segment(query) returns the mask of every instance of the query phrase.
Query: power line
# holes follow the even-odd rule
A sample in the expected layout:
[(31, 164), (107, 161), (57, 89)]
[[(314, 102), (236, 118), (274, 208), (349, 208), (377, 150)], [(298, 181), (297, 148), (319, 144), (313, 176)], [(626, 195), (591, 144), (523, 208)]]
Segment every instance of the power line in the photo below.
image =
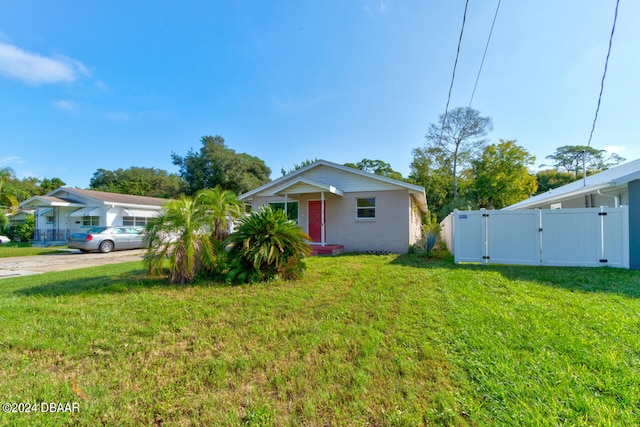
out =
[(461, 29), (459, 37), (456, 56), (455, 60), (449, 92), (442, 124), (441, 133), (441, 137), (443, 132), (448, 112), (448, 107), (450, 102), (452, 90), (454, 83), (456, 70), (459, 56), (461, 43), (463, 35), (466, 18), (467, 11), (469, 0), (466, 0)]
[(470, 108), (472, 103), (478, 83), (481, 73), (487, 52), (491, 38), (494, 27), (500, 6), (502, 0), (499, 0), (496, 9), (491, 27), (480, 66), (471, 97), (470, 99), (469, 106)]
[(598, 99), (597, 106), (587, 146), (588, 148), (590, 145), (595, 128), (602, 97), (604, 85), (608, 64), (609, 59), (612, 46), (612, 42), (616, 24), (618, 12), (619, 0), (617, 0), (616, 5), (614, 17), (613, 24), (610, 36), (608, 51), (606, 57), (603, 75), (601, 80), (601, 84), (600, 91)]

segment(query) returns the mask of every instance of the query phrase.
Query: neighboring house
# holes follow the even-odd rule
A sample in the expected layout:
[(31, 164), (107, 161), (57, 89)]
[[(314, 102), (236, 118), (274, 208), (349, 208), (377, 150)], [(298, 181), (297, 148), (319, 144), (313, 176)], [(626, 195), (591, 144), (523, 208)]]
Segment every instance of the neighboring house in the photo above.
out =
[(549, 191), (505, 208), (509, 210), (536, 209), (551, 209), (597, 207), (602, 206), (616, 207), (626, 204), (629, 208), (629, 249), (630, 269), (640, 269), (640, 158), (593, 175), (587, 177), (585, 182), (581, 179), (561, 187)]
[(241, 195), (240, 200), (249, 203), (254, 210), (266, 204), (283, 209), (311, 238), (314, 246), (338, 248), (350, 252), (406, 253), (410, 244), (415, 243), (421, 234), (421, 217), (427, 210), (425, 191), (423, 187), (369, 173), (323, 160), (319, 160), (289, 174)]
[(83, 232), (90, 227), (99, 226), (145, 226), (149, 218), (155, 217), (160, 209), (167, 199), (141, 196), (136, 196), (80, 189), (61, 187), (43, 196), (36, 196), (19, 203), (22, 208), (35, 209), (35, 224), (34, 243), (63, 244), (72, 233)]
[(15, 227), (26, 222), (26, 217), (34, 214), (35, 210), (33, 209), (18, 209), (17, 211), (6, 214), (7, 218), (9, 219), (9, 223), (10, 227)]

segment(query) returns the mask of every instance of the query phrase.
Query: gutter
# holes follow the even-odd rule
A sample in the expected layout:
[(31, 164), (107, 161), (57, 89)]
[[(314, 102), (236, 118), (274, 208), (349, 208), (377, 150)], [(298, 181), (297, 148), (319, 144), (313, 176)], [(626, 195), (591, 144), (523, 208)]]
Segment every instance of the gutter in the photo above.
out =
[[(530, 207), (542, 204), (550, 204), (557, 201), (562, 200), (568, 197), (574, 197), (595, 192), (599, 194), (600, 190), (615, 186), (615, 182), (613, 181), (608, 182), (608, 183), (590, 187), (580, 187), (578, 191), (572, 191), (563, 193), (546, 198), (542, 198), (539, 200), (530, 199), (502, 209), (506, 210), (535, 209), (535, 207)], [(616, 196), (606, 195), (605, 196), (614, 197)], [(553, 189), (549, 191), (553, 193)]]
[(599, 190), (598, 188), (597, 193), (598, 195), (606, 197), (610, 197), (614, 199), (614, 207), (617, 208), (618, 208), (620, 204), (619, 200), (619, 196), (615, 195), (607, 194), (602, 193), (600, 188)]

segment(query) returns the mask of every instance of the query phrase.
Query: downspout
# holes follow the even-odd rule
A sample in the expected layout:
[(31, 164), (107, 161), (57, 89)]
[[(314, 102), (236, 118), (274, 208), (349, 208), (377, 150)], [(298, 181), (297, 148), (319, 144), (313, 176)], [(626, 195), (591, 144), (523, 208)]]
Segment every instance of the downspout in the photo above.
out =
[(614, 199), (614, 207), (617, 208), (618, 208), (620, 204), (619, 201), (619, 196), (607, 194), (602, 193), (600, 189), (598, 189), (597, 192), (598, 195), (606, 197), (610, 197)]

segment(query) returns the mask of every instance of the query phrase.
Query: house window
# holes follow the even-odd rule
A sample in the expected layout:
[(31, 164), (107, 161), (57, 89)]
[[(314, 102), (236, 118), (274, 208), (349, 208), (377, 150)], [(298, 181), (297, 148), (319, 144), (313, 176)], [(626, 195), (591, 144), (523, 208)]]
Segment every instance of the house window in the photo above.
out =
[(148, 222), (148, 218), (144, 217), (124, 216), (123, 217), (123, 226), (139, 226), (144, 227), (146, 226)]
[[(287, 217), (297, 223), (298, 223), (298, 201), (292, 202), (287, 202), (287, 210), (286, 208)], [(277, 209), (284, 210), (285, 208), (285, 202), (270, 202), (269, 204), (273, 209)]]
[(361, 219), (376, 219), (376, 198), (357, 198), (356, 218)]
[(100, 217), (98, 216), (83, 216), (82, 219), (82, 225), (85, 226), (98, 226)]
[(53, 224), (55, 220), (55, 216), (53, 215), (47, 215), (46, 218), (46, 222), (49, 224)]

